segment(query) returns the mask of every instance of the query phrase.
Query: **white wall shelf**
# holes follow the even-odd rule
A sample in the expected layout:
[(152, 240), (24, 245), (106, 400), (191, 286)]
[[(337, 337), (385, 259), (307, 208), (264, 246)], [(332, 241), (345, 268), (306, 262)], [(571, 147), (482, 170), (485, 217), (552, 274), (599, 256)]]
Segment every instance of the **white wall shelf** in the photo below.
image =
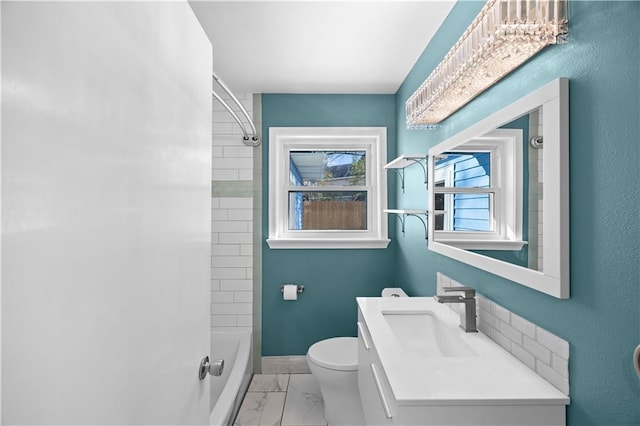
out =
[(426, 167), (427, 161), (427, 156), (422, 154), (417, 154), (413, 155), (402, 155), (396, 158), (387, 164), (383, 168), (386, 170), (395, 170), (398, 174), (401, 180), (401, 185), (402, 191), (404, 194), (405, 182), (405, 174), (404, 170), (405, 168), (414, 164), (418, 164), (422, 167), (424, 174), (424, 180), (425, 186), (427, 183), (427, 171)]
[(427, 229), (427, 225), (428, 215), (426, 210), (406, 209), (385, 209), (384, 212), (388, 214), (395, 214), (401, 222), (401, 228), (404, 237), (405, 231), (405, 224), (406, 218), (410, 216), (418, 218), (422, 223), (425, 229), (425, 239), (427, 239), (428, 234)]

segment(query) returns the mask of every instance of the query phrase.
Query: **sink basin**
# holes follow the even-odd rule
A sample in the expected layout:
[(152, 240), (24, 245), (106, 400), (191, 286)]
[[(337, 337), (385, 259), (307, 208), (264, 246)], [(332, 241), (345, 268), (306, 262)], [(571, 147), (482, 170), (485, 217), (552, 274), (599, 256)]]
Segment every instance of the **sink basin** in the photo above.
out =
[(473, 357), (478, 355), (462, 338), (463, 331), (454, 330), (441, 319), (433, 311), (383, 311), (382, 314), (401, 347), (408, 353), (419, 356), (432, 357)]

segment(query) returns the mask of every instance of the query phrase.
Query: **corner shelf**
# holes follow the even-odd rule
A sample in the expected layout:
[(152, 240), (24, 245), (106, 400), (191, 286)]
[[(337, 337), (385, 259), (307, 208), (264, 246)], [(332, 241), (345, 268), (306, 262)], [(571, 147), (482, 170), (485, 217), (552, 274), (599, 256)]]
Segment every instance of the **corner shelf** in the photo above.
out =
[(395, 170), (398, 174), (401, 180), (401, 187), (404, 194), (405, 180), (404, 169), (409, 166), (414, 164), (418, 164), (422, 167), (424, 174), (424, 180), (425, 186), (427, 183), (427, 156), (422, 154), (418, 154), (414, 155), (402, 155), (393, 160), (387, 164), (383, 168), (386, 170)]
[(405, 224), (406, 218), (410, 216), (418, 218), (422, 223), (425, 229), (425, 239), (428, 239), (427, 222), (428, 218), (428, 214), (426, 210), (400, 209), (385, 209), (383, 213), (391, 214), (395, 214), (401, 222), (401, 227), (403, 235), (405, 234)]

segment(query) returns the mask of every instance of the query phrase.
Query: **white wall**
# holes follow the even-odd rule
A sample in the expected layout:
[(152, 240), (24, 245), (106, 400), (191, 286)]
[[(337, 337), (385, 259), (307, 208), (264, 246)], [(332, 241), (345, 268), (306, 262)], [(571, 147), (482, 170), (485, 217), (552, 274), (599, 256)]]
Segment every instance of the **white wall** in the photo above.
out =
[(209, 352), (211, 125), (211, 46), (186, 2), (2, 2), (2, 424), (203, 424), (208, 418), (208, 383), (199, 381), (195, 372), (201, 357)]

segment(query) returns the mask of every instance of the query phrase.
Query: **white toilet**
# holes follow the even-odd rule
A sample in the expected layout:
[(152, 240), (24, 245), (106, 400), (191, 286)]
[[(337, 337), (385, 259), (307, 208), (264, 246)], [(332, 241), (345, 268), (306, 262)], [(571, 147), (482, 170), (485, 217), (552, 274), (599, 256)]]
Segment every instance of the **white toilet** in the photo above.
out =
[[(355, 426), (366, 425), (358, 388), (358, 345), (356, 337), (336, 337), (317, 342), (310, 347), (307, 354), (307, 361), (311, 372), (319, 385), (324, 402), (324, 417), (330, 426)], [(406, 293), (398, 288), (383, 289), (382, 297), (407, 297)]]

